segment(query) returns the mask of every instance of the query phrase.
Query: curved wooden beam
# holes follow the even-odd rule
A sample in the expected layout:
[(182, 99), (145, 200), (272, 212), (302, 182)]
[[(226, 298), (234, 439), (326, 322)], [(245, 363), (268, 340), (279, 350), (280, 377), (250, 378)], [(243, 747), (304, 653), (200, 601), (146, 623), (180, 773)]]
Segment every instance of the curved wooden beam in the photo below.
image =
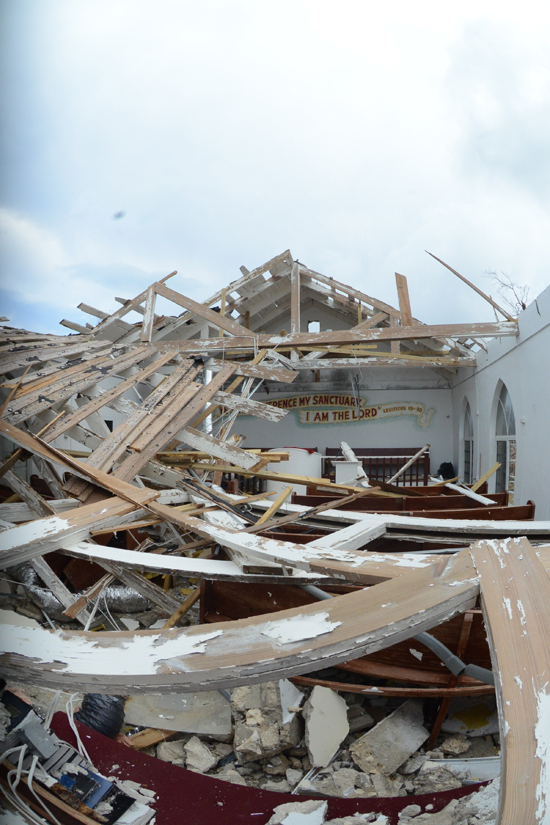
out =
[(5, 677), (56, 688), (113, 693), (140, 692), (187, 692), (229, 687), (306, 673), (322, 662), (323, 666), (344, 662), (408, 638), (474, 606), (479, 591), (477, 577), (468, 551), (463, 551), (425, 568), (364, 590), (278, 613), (225, 623), (218, 627), (197, 626), (160, 632), (152, 631), (110, 633), (48, 631), (40, 628), (5, 626), (2, 630), (0, 665)]

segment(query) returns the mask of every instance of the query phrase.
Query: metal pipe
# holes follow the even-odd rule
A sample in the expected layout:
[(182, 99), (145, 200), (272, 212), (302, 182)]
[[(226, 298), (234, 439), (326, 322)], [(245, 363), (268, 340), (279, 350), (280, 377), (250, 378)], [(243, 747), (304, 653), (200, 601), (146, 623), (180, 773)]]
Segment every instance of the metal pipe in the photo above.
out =
[[(429, 633), (422, 632), (412, 637), (423, 644), (439, 657), (449, 670), (457, 677), (463, 674), (469, 676), (487, 684), (495, 685), (494, 676), (492, 671), (474, 664), (467, 665), (441, 642)], [(320, 600), (330, 599), (334, 596), (313, 585), (300, 585), (301, 588)]]

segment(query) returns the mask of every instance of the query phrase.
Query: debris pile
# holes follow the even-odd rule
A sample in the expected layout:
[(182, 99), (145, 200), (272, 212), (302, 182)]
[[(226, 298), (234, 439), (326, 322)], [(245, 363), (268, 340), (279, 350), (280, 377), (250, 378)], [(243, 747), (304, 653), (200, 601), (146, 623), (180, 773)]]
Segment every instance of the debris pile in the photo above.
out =
[[(513, 816), (534, 810), (546, 752), (535, 738), (548, 693), (550, 614), (550, 523), (534, 520), (535, 503), (509, 505), (508, 492), (489, 494), (487, 483), (497, 464), (472, 486), (446, 476), (426, 483), (430, 445), (392, 450), (381, 460), (342, 441), (334, 464), (328, 447), (317, 475), (284, 471), (289, 449), (245, 448), (243, 436), (231, 432), (239, 415), (252, 416), (266, 429), (281, 423), (291, 407), (269, 397), (283, 383), (299, 395), (315, 377), (366, 367), (448, 370), (474, 365), (482, 338), (518, 334), (514, 318), (485, 324), (423, 325), (412, 316), (405, 278), (398, 276), (399, 307), (393, 307), (297, 263), (287, 250), (199, 304), (159, 280), (111, 313), (81, 303), (80, 309), (98, 323), (61, 322), (77, 334), (59, 337), (0, 327), (0, 437), (0, 606), (3, 618), (0, 659), (7, 685), (56, 690), (125, 697), (127, 744), (167, 763), (250, 790), (327, 797), (303, 812), (321, 822), (333, 801), (402, 800), (424, 794), (463, 793), (480, 768), (450, 763), (493, 758), (497, 732), (505, 755), (502, 804)], [(330, 317), (333, 329), (303, 333), (302, 303), (310, 299)], [(412, 800), (400, 821), (438, 822), (444, 811), (412, 810)], [(36, 768), (22, 752), (20, 766), (3, 765), (6, 776), (26, 774), (30, 786)], [(499, 712), (478, 710), (493, 698), (496, 686), (502, 698)], [(76, 805), (68, 771), (55, 777)], [(525, 784), (514, 780), (526, 762), (535, 766)], [(494, 750), (489, 754), (473, 744), (472, 729)], [(365, 411), (349, 394), (349, 420)], [(505, 737), (521, 723), (530, 733), (524, 738)], [(355, 823), (372, 814), (354, 808)], [(448, 804), (448, 816), (465, 801)], [(426, 424), (428, 410), (414, 412)], [(180, 315), (159, 314), (175, 306)]]

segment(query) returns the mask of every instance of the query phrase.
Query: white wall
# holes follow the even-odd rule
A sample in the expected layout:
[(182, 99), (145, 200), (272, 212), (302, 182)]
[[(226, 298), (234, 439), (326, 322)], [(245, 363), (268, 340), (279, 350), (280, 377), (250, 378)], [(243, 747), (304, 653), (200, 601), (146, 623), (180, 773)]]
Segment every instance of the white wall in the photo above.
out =
[(453, 384), (452, 397), (454, 428), (454, 462), (461, 468), (462, 455), (461, 424), (465, 398), (469, 399), (474, 429), (474, 476), (479, 477), (496, 462), (495, 422), (496, 402), (503, 381), (509, 391), (515, 414), (517, 451), (515, 494), (514, 503), (522, 504), (531, 499), (536, 502), (536, 519), (550, 519), (550, 286), (519, 316), (519, 337), (495, 339), (488, 343), (488, 353), (478, 353), (478, 367), (474, 370), (463, 368)]
[[(391, 418), (345, 423), (319, 424), (300, 423), (298, 411), (290, 410), (280, 423), (275, 424), (249, 416), (238, 418), (233, 431), (246, 436), (245, 447), (314, 447), (323, 452), (325, 447), (338, 447), (343, 439), (353, 448), (384, 447), (413, 447), (419, 449), (427, 443), (431, 444), (430, 453), (432, 471), (436, 471), (442, 461), (452, 461), (453, 447), (452, 401), (450, 388), (430, 389), (414, 387), (399, 389), (371, 388), (367, 390), (360, 388), (360, 395), (366, 397), (368, 405), (376, 405), (400, 402), (419, 402), (435, 410), (427, 428), (418, 425), (418, 416), (407, 415)], [(287, 397), (309, 393), (323, 393), (331, 391), (312, 382), (298, 394), (294, 390), (293, 385), (289, 385), (276, 395), (254, 395), (255, 399), (265, 401), (280, 397)], [(350, 393), (349, 386), (331, 390), (336, 393)], [(385, 376), (392, 372), (384, 369)]]

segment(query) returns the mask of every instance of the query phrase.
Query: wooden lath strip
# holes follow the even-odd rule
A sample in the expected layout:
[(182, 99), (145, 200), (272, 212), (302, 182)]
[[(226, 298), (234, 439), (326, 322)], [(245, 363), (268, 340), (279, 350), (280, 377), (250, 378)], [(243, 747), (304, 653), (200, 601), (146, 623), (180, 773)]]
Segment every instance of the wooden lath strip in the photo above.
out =
[(188, 374), (181, 379), (162, 400), (155, 409), (151, 418), (143, 419), (135, 430), (129, 442), (130, 450), (141, 452), (164, 428), (192, 399), (203, 387), (202, 383), (193, 381), (200, 371), (200, 367), (193, 367)]
[(218, 391), (214, 396), (213, 399), (219, 406), (240, 412), (241, 414), (257, 416), (276, 423), (286, 416), (288, 411), (283, 410), (258, 401), (244, 397), (243, 396), (222, 391)]
[(147, 418), (157, 405), (183, 377), (187, 375), (194, 365), (190, 359), (186, 359), (174, 369), (171, 375), (160, 383), (150, 394), (139, 407), (130, 414), (92, 454), (88, 460), (89, 466), (108, 471), (114, 463), (126, 450), (128, 443), (140, 422)]
[(379, 311), (370, 317), (366, 320), (358, 323), (355, 327), (351, 328), (357, 332), (362, 332), (366, 330), (370, 329), (387, 320), (389, 316), (385, 311)]
[[(207, 417), (215, 412), (218, 408), (216, 404), (209, 404), (201, 414), (197, 416), (194, 423), (196, 429)], [(249, 362), (249, 366), (256, 366), (261, 362), (267, 353), (267, 350), (263, 349)], [(242, 384), (244, 378), (243, 376), (239, 376), (228, 386), (225, 392), (229, 394)]]
[(118, 355), (122, 354), (115, 347), (111, 347), (103, 352), (99, 356), (95, 355), (88, 357), (84, 354), (74, 363), (75, 358), (60, 364), (53, 363), (48, 367), (38, 372), (27, 374), (26, 379), (21, 382), (21, 386), (17, 393), (16, 398), (19, 398), (27, 394), (36, 390), (41, 390), (68, 376), (78, 375), (87, 367), (98, 366), (104, 363), (108, 363), (109, 356)]
[(91, 366), (85, 365), (81, 372), (81, 376), (69, 376), (65, 381), (63, 377), (50, 387), (47, 395), (42, 394), (41, 390), (36, 390), (22, 397), (22, 402), (15, 401), (5, 417), (10, 423), (19, 423), (46, 410), (95, 384), (101, 379), (109, 375), (117, 374), (129, 368), (145, 358), (149, 354), (146, 347), (133, 350), (128, 354), (116, 359), (109, 358), (101, 365)]
[[(234, 371), (237, 375), (266, 380), (270, 380), (285, 383), (291, 383), (295, 380), (296, 376), (294, 372), (284, 368), (259, 365), (254, 362), (258, 359), (254, 358), (252, 362), (231, 362), (214, 358), (210, 358), (205, 366), (208, 369), (218, 370), (228, 364), (232, 364)], [(203, 341), (209, 339), (201, 339), (200, 347)]]
[[(260, 275), (284, 261), (288, 259), (290, 265), (292, 258), (289, 250), (287, 250), (252, 271), (244, 270), (243, 277), (232, 282), (225, 287), (228, 297), (233, 291), (237, 291), (243, 285), (253, 280)], [(186, 312), (176, 319), (160, 332), (158, 337), (162, 338), (165, 334), (172, 333), (193, 318), (193, 312)], [(209, 307), (216, 302), (221, 300), (223, 290), (220, 290), (202, 303), (203, 306)], [(233, 302), (229, 297), (227, 300), (226, 312), (233, 308)]]
[(117, 478), (127, 481), (133, 478), (146, 463), (151, 459), (185, 427), (191, 423), (200, 412), (202, 408), (233, 374), (235, 370), (234, 365), (228, 364), (200, 391), (193, 398), (140, 452), (129, 456), (115, 469), (113, 475)]
[(222, 461), (229, 462), (238, 466), (252, 468), (258, 463), (258, 457), (236, 446), (227, 443), (206, 433), (199, 432), (199, 431), (190, 427), (186, 427), (180, 434), (184, 443), (194, 448), (208, 453), (208, 455), (221, 459)]
[(67, 357), (81, 353), (91, 349), (100, 349), (111, 345), (111, 342), (98, 341), (94, 341), (90, 339), (83, 338), (75, 343), (60, 345), (39, 346), (35, 348), (26, 346), (24, 350), (18, 350), (17, 353), (9, 352), (4, 355), (0, 356), (0, 374), (4, 374), (29, 365), (35, 365), (42, 362), (57, 358)]
[(292, 333), (300, 333), (300, 268), (295, 262), (291, 265), (290, 278), (291, 302), (291, 310), (290, 329)]
[(389, 315), (399, 315), (399, 310), (384, 302), (374, 298), (358, 290), (340, 282), (335, 279), (317, 272), (301, 265), (300, 266), (300, 273), (328, 286), (332, 289), (337, 289), (346, 294), (354, 297), (377, 310), (383, 311)]
[(72, 427), (84, 420), (91, 414), (106, 406), (125, 392), (153, 374), (161, 367), (177, 356), (176, 352), (168, 351), (160, 356), (151, 364), (143, 368), (114, 387), (80, 407), (67, 416), (49, 431), (45, 440), (51, 442)]
[(147, 349), (142, 347), (123, 353), (114, 353), (109, 351), (101, 355), (87, 360), (83, 359), (76, 366), (66, 368), (60, 367), (46, 378), (35, 382), (23, 388), (16, 396), (11, 409), (12, 413), (18, 409), (23, 409), (47, 397), (53, 397), (57, 393), (67, 387), (71, 388), (93, 376), (96, 383), (105, 373), (106, 368), (110, 371), (112, 367), (116, 366), (122, 371), (128, 368), (127, 364), (138, 354), (142, 354), (142, 360), (147, 354)]

